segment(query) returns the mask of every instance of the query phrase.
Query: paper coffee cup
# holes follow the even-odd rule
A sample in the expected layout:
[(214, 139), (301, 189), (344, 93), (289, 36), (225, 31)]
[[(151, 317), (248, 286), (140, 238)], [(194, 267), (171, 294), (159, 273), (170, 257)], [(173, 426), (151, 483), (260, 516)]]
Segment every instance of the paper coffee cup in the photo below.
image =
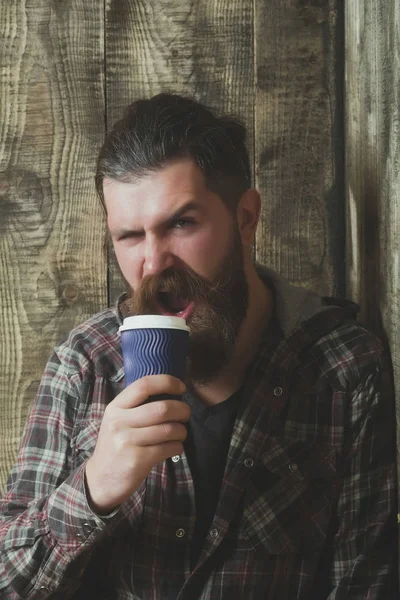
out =
[(188, 353), (189, 337), (189, 329), (184, 319), (178, 317), (159, 315), (140, 315), (125, 318), (120, 328), (122, 352), (125, 372), (125, 380), (126, 386), (146, 375), (163, 374), (170, 374), (184, 381), (185, 377), (186, 358)]

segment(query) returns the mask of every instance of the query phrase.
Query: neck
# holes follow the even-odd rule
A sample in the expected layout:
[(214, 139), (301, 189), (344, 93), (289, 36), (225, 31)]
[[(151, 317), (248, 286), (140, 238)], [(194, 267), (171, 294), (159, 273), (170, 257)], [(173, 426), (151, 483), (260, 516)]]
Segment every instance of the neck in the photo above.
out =
[(197, 396), (207, 405), (212, 405), (223, 401), (235, 392), (242, 385), (246, 369), (254, 358), (266, 327), (269, 322), (273, 307), (272, 292), (259, 277), (252, 264), (247, 277), (249, 288), (249, 303), (246, 316), (240, 328), (233, 353), (229, 362), (211, 383), (200, 386), (194, 385), (193, 389)]

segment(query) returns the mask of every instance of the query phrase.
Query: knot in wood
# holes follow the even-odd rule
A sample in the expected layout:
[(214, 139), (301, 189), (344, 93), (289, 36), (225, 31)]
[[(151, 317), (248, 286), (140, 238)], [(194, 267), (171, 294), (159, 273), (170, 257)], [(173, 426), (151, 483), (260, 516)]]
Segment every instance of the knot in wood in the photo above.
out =
[(71, 302), (75, 302), (79, 295), (79, 289), (74, 285), (69, 284), (64, 287), (64, 288), (62, 292), (62, 296), (66, 301)]

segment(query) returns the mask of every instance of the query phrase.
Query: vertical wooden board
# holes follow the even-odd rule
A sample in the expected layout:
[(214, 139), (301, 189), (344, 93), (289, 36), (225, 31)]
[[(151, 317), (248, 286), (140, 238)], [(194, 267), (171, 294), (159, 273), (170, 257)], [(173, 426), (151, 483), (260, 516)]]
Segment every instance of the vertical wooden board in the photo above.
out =
[[(106, 15), (106, 90), (108, 127), (121, 116), (121, 112), (127, 104), (140, 97), (150, 97), (162, 91), (175, 92), (192, 96), (215, 108), (238, 115), (244, 120), (249, 129), (249, 144), (252, 160), (253, 132), (253, 5), (246, 0), (211, 0), (199, 2), (194, 0), (108, 0)], [(112, 302), (124, 287), (119, 277), (115, 261), (111, 259), (110, 296)]]
[(255, 113), (255, 156), (256, 182), (263, 198), (263, 208), (256, 249), (258, 260), (276, 269), (294, 283), (313, 288), (321, 292), (340, 294), (344, 292), (344, 252), (345, 244), (343, 163), (342, 66), (343, 10), (341, 0), (255, 0), (255, 54), (256, 76)]
[(363, 320), (386, 339), (391, 351), (397, 402), (398, 446), (400, 452), (400, 70), (400, 4), (396, 2), (360, 0), (356, 3), (347, 2), (346, 9), (346, 189), (348, 216), (347, 244), (348, 248), (348, 294), (361, 303)]
[(17, 449), (29, 406), (34, 398), (43, 369), (53, 345), (76, 324), (107, 304), (106, 261), (101, 259), (103, 217), (95, 196), (93, 180), (95, 157), (104, 135), (103, 49), (104, 13), (102, 0), (84, 3), (73, 0), (66, 2), (40, 0), (28, 4), (22, 0), (0, 3), (0, 27), (1, 31), (0, 62), (2, 77), (0, 91), (0, 382), (0, 489), (4, 483)]

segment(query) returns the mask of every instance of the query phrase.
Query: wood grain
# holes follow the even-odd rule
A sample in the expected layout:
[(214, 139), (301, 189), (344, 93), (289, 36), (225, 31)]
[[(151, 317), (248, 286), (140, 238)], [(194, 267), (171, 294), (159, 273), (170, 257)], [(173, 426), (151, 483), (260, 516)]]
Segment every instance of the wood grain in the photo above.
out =
[[(139, 97), (149, 97), (162, 91), (174, 92), (192, 96), (215, 108), (238, 115), (244, 119), (249, 128), (249, 147), (253, 149), (253, 8), (251, 2), (234, 0), (211, 0), (200, 2), (193, 0), (165, 0), (107, 0), (106, 26), (107, 70), (106, 74), (107, 120), (109, 125), (119, 118), (123, 107)], [(111, 259), (110, 270), (110, 299), (114, 300), (124, 287), (119, 277), (115, 262)]]
[(340, 0), (303, 0), (295, 2), (291, 0), (255, 0), (255, 62), (256, 66), (255, 131), (256, 183), (264, 198), (261, 225), (258, 233), (256, 250), (258, 260), (279, 271), (291, 281), (323, 292), (340, 294), (344, 292), (344, 251), (345, 245), (342, 122), (342, 38), (343, 18)]
[(101, 259), (102, 217), (94, 192), (93, 178), (95, 157), (104, 135), (103, 55), (104, 14), (102, 1), (84, 3), (73, 0), (65, 2), (39, 0), (28, 5), (22, 0), (0, 3), (0, 65), (2, 76), (0, 91), (0, 281), (0, 489), (14, 460), (29, 406), (34, 398), (44, 366), (54, 344), (76, 324), (107, 304), (106, 261)]
[(360, 0), (356, 3), (348, 2), (346, 8), (346, 168), (347, 175), (346, 188), (348, 214), (347, 244), (348, 248), (348, 295), (361, 303), (363, 320), (386, 339), (391, 351), (397, 400), (398, 430), (398, 446), (400, 450), (400, 94), (400, 4), (396, 2)]
[[(249, 144), (258, 188), (263, 196), (262, 223), (256, 240), (256, 257), (299, 284), (338, 294), (345, 293), (345, 245), (347, 235), (347, 295), (362, 304), (362, 318), (385, 337), (391, 350), (400, 420), (400, 74), (400, 6), (398, 2), (360, 0), (345, 3), (346, 45), (343, 38), (344, 17), (341, 0), (203, 0), (93, 0), (89, 2), (45, 0), (28, 3), (18, 0), (0, 3), (0, 230), (0, 489), (13, 462), (25, 419), (52, 346), (76, 324), (114, 300), (123, 288), (114, 259), (110, 259), (109, 285), (107, 289), (107, 263), (102, 256), (103, 222), (93, 187), (94, 162), (105, 132), (133, 99), (168, 90), (190, 95), (214, 107), (240, 115), (249, 127)], [(346, 55), (346, 111), (345, 134), (342, 103), (344, 51)], [(344, 183), (344, 141), (347, 178)]]

